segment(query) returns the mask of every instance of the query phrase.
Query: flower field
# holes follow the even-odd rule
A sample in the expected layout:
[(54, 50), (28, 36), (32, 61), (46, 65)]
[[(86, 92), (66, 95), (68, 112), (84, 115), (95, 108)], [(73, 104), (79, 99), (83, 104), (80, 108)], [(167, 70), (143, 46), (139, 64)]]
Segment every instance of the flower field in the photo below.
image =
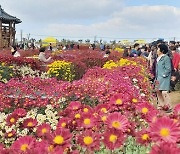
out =
[(153, 102), (154, 98), (153, 89), (149, 79), (151, 76), (147, 67), (147, 62), (142, 58), (136, 58), (122, 59), (120, 53), (115, 51), (107, 58), (103, 58), (102, 52), (96, 51), (83, 50), (77, 51), (57, 52), (52, 55), (54, 60), (51, 64), (48, 64), (46, 69), (42, 71), (41, 66), (37, 59), (21, 57), (22, 58), (13, 58), (9, 56), (4, 57), (0, 55), (0, 140), (0, 154), (79, 154), (77, 153), (88, 154), (95, 153), (102, 154), (179, 154), (180, 150), (179, 146), (180, 140), (180, 105), (176, 106), (172, 114), (168, 114), (156, 108), (156, 102)]

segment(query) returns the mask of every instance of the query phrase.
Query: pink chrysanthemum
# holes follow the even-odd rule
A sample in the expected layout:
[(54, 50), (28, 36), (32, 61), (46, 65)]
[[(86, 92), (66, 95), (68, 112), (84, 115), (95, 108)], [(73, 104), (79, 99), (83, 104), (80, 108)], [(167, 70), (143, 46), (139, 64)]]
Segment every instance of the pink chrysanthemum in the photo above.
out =
[(143, 130), (136, 133), (136, 141), (141, 144), (143, 145), (146, 144), (150, 143), (151, 140), (149, 131), (147, 130)]
[(113, 113), (111, 113), (108, 117), (106, 123), (109, 128), (114, 128), (119, 130), (126, 131), (127, 128), (129, 124), (128, 120), (125, 116), (120, 114), (121, 113), (115, 112)]
[(70, 110), (75, 111), (80, 109), (82, 105), (81, 102), (77, 101), (74, 101), (70, 102), (70, 103), (67, 108)]
[(8, 115), (8, 116), (6, 120), (7, 124), (7, 125), (12, 126), (10, 125), (16, 124), (16, 123), (18, 119), (17, 115), (15, 114), (12, 114)]
[(121, 130), (112, 129), (108, 129), (104, 134), (104, 138), (103, 142), (108, 149), (113, 150), (117, 148), (120, 148), (122, 145), (124, 141), (124, 136)]
[(174, 107), (174, 114), (176, 115), (180, 115), (180, 103), (178, 104)]
[(12, 143), (11, 149), (16, 152), (19, 153), (27, 153), (31, 150), (34, 149), (34, 148), (36, 141), (33, 137), (29, 136), (26, 136), (18, 138), (13, 144)]
[(36, 126), (37, 124), (37, 120), (32, 118), (27, 118), (29, 119), (25, 119), (23, 123), (23, 126), (26, 128), (32, 128)]
[(86, 105), (85, 104), (82, 108), (82, 112), (88, 114), (86, 113), (91, 113), (93, 110), (90, 106)]
[(151, 122), (150, 129), (150, 134), (152, 138), (153, 141), (157, 141), (162, 142), (162, 141), (166, 142), (175, 143), (177, 142), (180, 135), (180, 129), (177, 124), (178, 123), (176, 123), (171, 119), (167, 117), (163, 117), (156, 120), (156, 122), (152, 123)]
[(92, 114), (82, 114), (82, 116), (79, 122), (79, 126), (83, 128), (91, 128), (95, 126), (96, 126), (97, 122), (95, 118)]
[(68, 129), (58, 128), (57, 128), (55, 132), (51, 135), (50, 140), (50, 141), (52, 144), (53, 145), (64, 147), (62, 148), (64, 149), (71, 146), (70, 142), (71, 142), (72, 135)]
[(42, 124), (37, 127), (37, 131), (36, 132), (38, 137), (40, 137), (45, 136), (51, 132), (51, 126), (49, 124), (45, 123)]
[(98, 104), (95, 109), (97, 113), (101, 115), (102, 114), (107, 114), (109, 111), (109, 106), (110, 108), (109, 104), (105, 103), (107, 104)]
[(91, 151), (98, 150), (100, 146), (100, 135), (91, 131), (86, 131), (84, 132), (77, 137), (77, 141), (81, 146), (86, 148)]
[(15, 136), (16, 135), (16, 131), (14, 130), (11, 131), (6, 133), (5, 135), (7, 138), (11, 138)]
[(151, 150), (150, 154), (180, 154), (180, 149), (178, 148), (177, 148), (176, 144), (168, 143), (164, 142), (159, 145), (154, 145)]
[(48, 142), (44, 140), (40, 142), (37, 142), (33, 151), (31, 152), (34, 154), (63, 154), (64, 151), (62, 147), (48, 144)]
[(146, 115), (147, 114), (150, 112), (151, 112), (156, 109), (149, 103), (145, 102), (146, 103), (141, 103), (136, 106), (136, 108), (138, 111), (139, 112), (142, 114)]
[(17, 108), (19, 109), (15, 109), (13, 113), (15, 114), (19, 117), (25, 117), (27, 113), (25, 109), (21, 108)]
[(110, 98), (110, 104), (119, 106), (120, 105), (121, 105), (128, 100), (129, 96), (128, 98), (128, 94), (127, 97), (125, 94), (121, 93), (117, 94), (116, 94)]
[(158, 110), (154, 110), (150, 112), (147, 112), (149, 113), (145, 115), (145, 120), (148, 122), (152, 123), (156, 122), (156, 121), (158, 118), (159, 111)]
[(68, 126), (71, 122), (71, 119), (66, 117), (63, 117), (59, 119), (57, 126), (57, 128), (68, 128)]

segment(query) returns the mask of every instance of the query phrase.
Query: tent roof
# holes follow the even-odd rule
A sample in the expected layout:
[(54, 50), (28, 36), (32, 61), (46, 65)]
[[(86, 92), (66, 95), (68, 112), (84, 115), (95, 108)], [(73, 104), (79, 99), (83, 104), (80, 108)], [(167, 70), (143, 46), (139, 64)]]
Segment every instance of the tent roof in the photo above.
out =
[(57, 39), (53, 37), (48, 37), (43, 40), (42, 41), (42, 42), (49, 43), (56, 43), (57, 41)]
[(11, 21), (15, 22), (17, 24), (23, 22), (21, 20), (15, 17), (10, 15), (4, 11), (1, 7), (1, 4), (0, 7), (0, 20), (1, 20), (5, 23), (9, 23)]

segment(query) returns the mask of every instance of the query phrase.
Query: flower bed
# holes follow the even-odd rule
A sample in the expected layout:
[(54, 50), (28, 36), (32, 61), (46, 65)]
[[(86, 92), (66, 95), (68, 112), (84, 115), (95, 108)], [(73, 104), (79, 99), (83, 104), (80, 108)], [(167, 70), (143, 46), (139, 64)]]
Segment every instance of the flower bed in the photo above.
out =
[[(67, 56), (61, 59), (60, 64), (63, 69), (65, 63), (69, 69), (70, 63), (77, 67), (75, 70), (81, 65), (86, 69), (81, 75), (81, 79), (67, 81), (57, 80), (55, 75), (51, 78), (43, 79), (39, 77), (26, 76), (19, 78), (12, 78), (6, 83), (0, 83), (0, 143), (0, 153), (8, 153), (12, 154), (21, 153), (55, 154), (64, 153), (103, 153), (129, 153), (146, 154), (144, 153), (157, 154), (163, 152), (163, 154), (171, 154), (169, 153), (179, 154), (180, 152), (178, 145), (180, 137), (180, 106), (177, 105), (172, 114), (168, 115), (156, 109), (151, 101), (152, 97), (152, 88), (148, 80), (149, 75), (145, 60), (141, 58), (121, 59), (117, 56), (112, 62), (112, 59), (105, 59), (98, 57), (93, 57), (93, 55), (84, 56), (72, 53), (63, 53)], [(76, 56), (83, 57), (76, 64), (71, 57)], [(59, 64), (57, 60), (53, 65)], [(58, 72), (60, 70), (53, 70)]]

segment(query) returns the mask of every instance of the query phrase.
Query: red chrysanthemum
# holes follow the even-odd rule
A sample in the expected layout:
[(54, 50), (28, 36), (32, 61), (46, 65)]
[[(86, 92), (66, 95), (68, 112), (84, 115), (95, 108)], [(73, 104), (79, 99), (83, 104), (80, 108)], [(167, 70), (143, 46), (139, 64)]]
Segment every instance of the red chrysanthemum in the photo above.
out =
[(53, 144), (51, 145), (62, 146), (63, 148), (64, 149), (71, 146), (70, 142), (71, 142), (72, 135), (68, 129), (58, 128), (57, 128), (55, 132), (51, 135), (50, 142)]
[(82, 116), (79, 122), (79, 126), (83, 128), (91, 128), (95, 126), (96, 126), (97, 122), (95, 118), (92, 114), (82, 114)]
[(15, 109), (13, 113), (15, 114), (19, 117), (25, 117), (27, 113), (25, 109), (21, 108), (17, 108), (19, 109)]
[(32, 128), (36, 126), (37, 124), (37, 120), (32, 118), (27, 118), (29, 119), (25, 119), (23, 123), (23, 126), (26, 128)]
[(80, 109), (82, 104), (80, 103), (82, 102), (76, 101), (71, 101), (67, 108), (70, 110), (71, 110), (75, 111)]
[(145, 102), (146, 103), (141, 103), (136, 106), (136, 108), (138, 111), (139, 112), (142, 114), (146, 114), (144, 115), (148, 114), (148, 113), (153, 111), (154, 110), (156, 109), (149, 103)]
[(26, 153), (33, 149), (34, 149), (34, 148), (36, 141), (33, 137), (29, 136), (26, 136), (18, 138), (13, 144), (12, 143), (11, 149), (16, 152), (19, 153)]
[(142, 130), (136, 133), (136, 141), (141, 144), (143, 145), (146, 144), (150, 143), (151, 140), (149, 131), (147, 130)]
[(114, 128), (119, 130), (126, 131), (127, 128), (129, 124), (128, 120), (125, 116), (120, 114), (121, 113), (115, 112), (113, 113), (111, 113), (108, 117), (106, 123), (109, 128)]
[(12, 114), (8, 115), (8, 116), (6, 120), (7, 125), (12, 126), (10, 125), (16, 124), (16, 123), (18, 119), (17, 115), (15, 114)]
[(100, 144), (100, 135), (94, 132), (90, 131), (86, 131), (84, 132), (77, 137), (77, 141), (81, 146), (86, 148), (91, 151), (99, 150)]
[(14, 137), (16, 135), (16, 131), (14, 130), (13, 130), (9, 132), (6, 132), (5, 136), (8, 138)]
[(151, 150), (150, 154), (180, 154), (180, 149), (178, 148), (177, 148), (176, 144), (163, 142), (164, 143), (162, 143), (159, 145), (154, 145)]
[(152, 138), (152, 140), (161, 142), (163, 141), (167, 142), (176, 143), (180, 135), (180, 129), (177, 124), (178, 123), (176, 123), (171, 119), (167, 117), (162, 117), (158, 119), (157, 118), (156, 122), (155, 122), (150, 125), (150, 134)]
[(51, 132), (51, 126), (49, 124), (45, 123), (42, 124), (37, 127), (37, 131), (36, 132), (38, 137), (40, 137), (45, 136)]
[(57, 126), (57, 128), (68, 128), (68, 126), (71, 122), (71, 119), (69, 118), (63, 117), (59, 119)]
[(117, 148), (121, 147), (124, 141), (124, 136), (121, 130), (113, 129), (108, 129), (104, 134), (104, 138), (103, 142), (108, 149), (113, 150)]

